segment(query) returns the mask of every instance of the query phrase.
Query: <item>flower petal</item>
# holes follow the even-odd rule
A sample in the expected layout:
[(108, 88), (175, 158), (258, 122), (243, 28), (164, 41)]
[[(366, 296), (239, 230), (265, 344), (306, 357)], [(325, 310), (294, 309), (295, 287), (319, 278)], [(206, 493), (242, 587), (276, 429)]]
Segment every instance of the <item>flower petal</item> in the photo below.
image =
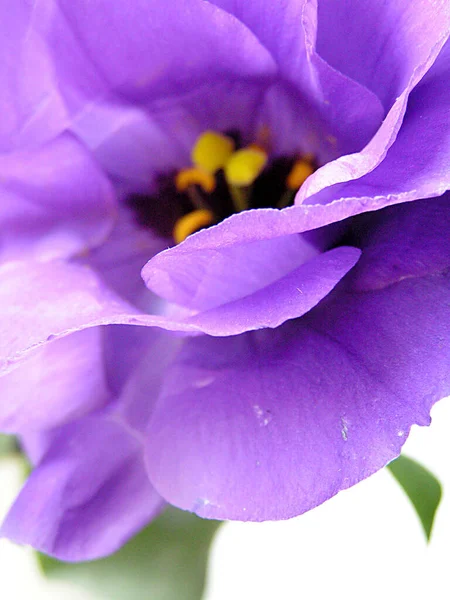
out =
[(250, 31), (241, 25), (237, 19), (200, 0), (173, 0), (169, 3), (159, 1), (150, 3), (145, 0), (136, 0), (128, 6), (119, 0), (101, 0), (94, 5), (86, 0), (75, 3), (62, 0), (54, 12), (47, 38), (52, 46), (63, 89), (70, 107), (81, 107), (87, 99), (103, 96), (113, 91), (123, 98), (147, 103), (158, 98), (181, 94), (194, 89), (203, 82), (221, 79), (234, 79), (259, 78), (273, 75), (275, 68), (271, 57)]
[[(72, 121), (71, 129), (94, 151), (96, 156), (109, 172), (143, 189), (151, 184), (156, 173), (185, 165), (192, 145), (201, 131), (207, 128), (249, 127), (255, 105), (264, 89), (275, 77), (276, 67), (270, 55), (253, 34), (234, 17), (201, 0), (175, 0), (169, 3), (139, 0), (125, 6), (120, 0), (98, 2), (94, 5), (84, 0), (76, 3), (66, 1), (57, 3), (43, 28), (37, 16), (36, 21), (39, 32), (52, 50), (60, 88)], [(226, 107), (217, 98), (227, 99)]]
[(0, 159), (0, 256), (2, 260), (14, 260), (35, 257), (46, 260), (68, 256), (85, 251), (102, 242), (111, 230), (116, 215), (115, 198), (111, 185), (87, 152), (72, 136), (66, 134), (45, 145), (41, 149), (4, 155)]
[(152, 487), (146, 475), (140, 443), (119, 424), (101, 417), (91, 417), (63, 427), (55, 437), (40, 464), (35, 468), (3, 523), (0, 534), (18, 543), (29, 544), (41, 551), (65, 561), (81, 561), (99, 558), (115, 551), (159, 513), (164, 503)]
[(289, 518), (310, 509), (376, 471), (397, 456), (412, 424), (428, 425), (430, 405), (450, 392), (449, 371), (450, 323), (448, 317), (449, 279), (448, 275), (405, 280), (381, 290), (360, 294), (342, 293), (323, 303), (300, 320), (276, 329), (221, 339), (204, 336), (190, 340), (167, 373), (165, 386), (154, 412), (148, 433), (147, 462), (150, 477), (157, 490), (171, 503), (205, 517), (256, 520)]
[[(315, 51), (317, 28), (317, 2), (305, 0), (282, 0), (276, 3), (266, 0), (256, 3), (231, 0), (213, 0), (214, 4), (234, 15), (251, 30), (271, 53), (277, 64), (283, 82), (288, 81), (300, 95), (310, 119), (315, 120), (315, 131), (321, 131), (323, 140), (317, 152), (320, 160), (325, 162), (342, 154), (358, 150), (366, 144), (379, 126), (383, 115), (383, 109), (377, 96), (367, 88), (331, 67)], [(309, 150), (317, 151), (313, 145)]]
[[(19, 146), (33, 147), (61, 133), (69, 125), (64, 103), (61, 98), (51, 62), (45, 44), (35, 30), (35, 22), (37, 2), (31, 3), (20, 0), (11, 5), (1, 4), (0, 9), (0, 32), (3, 58), (0, 65), (0, 113), (2, 117), (0, 121), (0, 151), (9, 151)], [(40, 18), (45, 21), (50, 3), (46, 3)]]
[(95, 270), (104, 282), (115, 292), (127, 301), (147, 312), (154, 312), (154, 306), (158, 301), (146, 287), (140, 275), (141, 269), (150, 258), (167, 247), (168, 241), (155, 235), (150, 228), (138, 226), (134, 215), (130, 209), (119, 207), (117, 223), (106, 241), (100, 246), (94, 249), (88, 254), (79, 258), (78, 262), (86, 265)]
[(450, 229), (450, 192), (439, 198), (420, 200), (410, 204), (402, 204), (385, 209), (371, 216), (371, 228), (365, 227), (363, 219), (355, 219), (353, 228), (363, 230), (363, 235), (359, 238), (363, 248), (362, 258), (350, 276), (352, 290), (365, 291), (380, 289), (405, 279), (444, 271), (450, 264), (450, 239), (448, 233)]
[(352, 226), (363, 247), (363, 256), (348, 280), (305, 316), (278, 328), (219, 339), (203, 336), (188, 341), (166, 374), (166, 381), (150, 422), (147, 446), (147, 463), (153, 484), (168, 501), (206, 517), (258, 520), (287, 518), (308, 510), (377, 470), (397, 456), (412, 424), (428, 425), (431, 404), (450, 393), (450, 325), (448, 305), (450, 294), (450, 245), (447, 236), (441, 237), (449, 216), (447, 197), (418, 202), (412, 207), (400, 205), (371, 216), (373, 227), (367, 227), (367, 219), (355, 219)]
[[(447, 104), (443, 104), (445, 96), (445, 71), (448, 71), (448, 53), (443, 46), (450, 33), (450, 26), (446, 24), (446, 36), (441, 36), (433, 45), (429, 39), (423, 43), (429, 44), (427, 59), (415, 69), (405, 89), (396, 99), (378, 131), (361, 152), (344, 156), (323, 166), (310, 176), (296, 196), (296, 204), (306, 203), (310, 204), (330, 202), (343, 197), (339, 187), (328, 190), (324, 189), (337, 184), (351, 182), (353, 183), (345, 189), (347, 197), (353, 197), (352, 186), (357, 191), (360, 179), (381, 165), (381, 178), (385, 178), (388, 172), (390, 180), (392, 167), (390, 163), (391, 153), (404, 170), (411, 168), (411, 159), (415, 163), (419, 162), (415, 153), (419, 152), (422, 157), (426, 142), (437, 132), (438, 142), (432, 142), (432, 158), (443, 137), (447, 140), (448, 132)], [(410, 94), (414, 90), (404, 124), (402, 125)], [(407, 151), (402, 161), (400, 157), (414, 138), (413, 148)], [(430, 115), (427, 124), (420, 122), (424, 114)], [(440, 155), (446, 155), (448, 145), (446, 141)], [(415, 198), (423, 197), (420, 188), (416, 193)], [(417, 85), (426, 74), (423, 86)], [(432, 127), (432, 131), (427, 133), (428, 122)], [(436, 195), (440, 193), (436, 188), (431, 195)], [(433, 182), (435, 178), (431, 169), (430, 175)], [(433, 68), (436, 68), (436, 77), (433, 77)], [(400, 131), (399, 143), (395, 142)], [(444, 68), (440, 61), (447, 63)], [(324, 190), (323, 195), (317, 195)], [(441, 126), (443, 131), (438, 131)]]
[(144, 314), (123, 300), (103, 284), (90, 268), (72, 264), (66, 264), (54, 261), (50, 263), (20, 263), (5, 265), (0, 271), (0, 304), (3, 309), (3, 316), (0, 339), (0, 370), (5, 373), (12, 369), (18, 361), (23, 360), (29, 353), (56, 339), (89, 327), (114, 323), (161, 327), (169, 330), (199, 332), (196, 328), (162, 316), (153, 316)]
[(249, 295), (198, 314), (184, 321), (199, 326), (203, 332), (217, 336), (234, 335), (256, 329), (277, 327), (287, 320), (302, 316), (310, 310), (327, 295), (356, 263), (360, 255), (359, 249), (348, 247), (340, 247), (318, 255), (278, 280)]
[[(233, 15), (251, 31), (256, 35), (256, 36), (269, 51), (284, 75), (298, 82), (305, 81), (305, 85), (310, 85), (310, 74), (307, 67), (307, 46), (303, 20), (305, 11), (305, 0), (281, 0), (276, 4), (268, 0), (261, 0), (258, 4), (237, 0), (207, 0), (212, 4)], [(315, 27), (316, 10), (313, 6), (308, 16), (308, 25)]]
[(315, 256), (320, 252), (310, 242), (299, 235), (279, 237), (275, 239), (246, 245), (237, 243), (231, 247), (204, 249), (201, 257), (190, 253), (183, 244), (170, 248), (152, 258), (144, 267), (142, 275), (147, 286), (156, 293), (170, 301), (194, 310), (205, 310), (240, 298), (266, 286), (286, 275), (310, 258)]
[[(113, 369), (116, 388), (120, 387), (120, 395), (113, 407), (115, 418), (123, 422), (126, 426), (144, 434), (147, 428), (156, 401), (159, 395), (165, 376), (165, 370), (181, 347), (184, 338), (162, 330), (127, 326), (108, 327), (105, 345), (109, 347), (105, 355), (110, 382)], [(117, 346), (118, 342), (122, 342), (122, 346)]]
[(46, 345), (23, 362), (19, 367), (0, 378), (0, 393), (2, 400), (0, 404), (0, 429), (5, 432), (19, 434), (35, 430), (52, 428), (79, 417), (99, 407), (106, 402), (109, 397), (103, 364), (103, 352), (101, 332), (98, 328), (83, 331)]
[(444, 0), (436, 2), (411, 2), (407, 0), (398, 0), (394, 2), (378, 3), (371, 0), (319, 0), (318, 7), (317, 52), (332, 66), (374, 92), (380, 99), (387, 110), (391, 107), (396, 98), (403, 92), (417, 68), (428, 61), (430, 53), (435, 54), (435, 46), (442, 42), (442, 38), (447, 37), (450, 24), (450, 13), (448, 3)]
[(450, 114), (448, 98), (448, 83), (450, 75), (450, 42), (447, 43), (436, 62), (427, 74), (426, 78), (411, 92), (405, 117), (396, 140), (379, 166), (366, 175), (354, 181), (326, 189), (306, 200), (308, 204), (320, 203), (324, 204), (343, 197), (345, 202), (370, 202), (370, 197), (375, 197), (388, 203), (401, 202), (440, 195), (450, 188), (450, 176), (448, 166), (450, 158)]

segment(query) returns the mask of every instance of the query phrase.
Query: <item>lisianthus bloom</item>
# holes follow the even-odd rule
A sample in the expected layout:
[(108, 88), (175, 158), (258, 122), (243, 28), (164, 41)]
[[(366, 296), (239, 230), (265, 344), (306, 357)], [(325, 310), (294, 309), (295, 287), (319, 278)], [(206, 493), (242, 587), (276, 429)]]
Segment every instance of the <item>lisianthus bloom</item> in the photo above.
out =
[(207, 518), (253, 520), (282, 519), (301, 514), (366, 477), (398, 455), (412, 424), (428, 424), (431, 405), (450, 392), (450, 280), (450, 220), (449, 195), (450, 122), (448, 105), (450, 8), (447, 1), (273, 0), (130, 0), (47, 0), (2, 7), (2, 134), (0, 227), (2, 332), (1, 429), (19, 435), (34, 468), (2, 526), (3, 535), (66, 560), (92, 559), (113, 551), (155, 516), (167, 502)]

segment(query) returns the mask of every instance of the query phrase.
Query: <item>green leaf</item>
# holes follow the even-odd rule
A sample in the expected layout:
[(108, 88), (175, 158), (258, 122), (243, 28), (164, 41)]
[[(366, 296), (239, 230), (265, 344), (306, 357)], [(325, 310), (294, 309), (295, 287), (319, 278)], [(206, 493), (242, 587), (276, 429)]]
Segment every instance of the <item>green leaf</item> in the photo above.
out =
[(430, 540), (433, 523), (437, 509), (441, 499), (442, 491), (441, 485), (437, 478), (429, 471), (424, 467), (412, 459), (402, 455), (388, 465), (388, 468), (410, 499), (420, 519), (428, 541)]
[(17, 452), (17, 447), (15, 437), (8, 435), (0, 434), (0, 457), (11, 454)]
[(40, 554), (41, 566), (48, 577), (67, 580), (86, 589), (97, 598), (104, 600), (197, 600), (201, 598), (204, 586), (209, 547), (219, 522), (201, 519), (195, 515), (169, 507), (164, 513), (114, 555), (97, 561), (75, 564), (63, 563)]

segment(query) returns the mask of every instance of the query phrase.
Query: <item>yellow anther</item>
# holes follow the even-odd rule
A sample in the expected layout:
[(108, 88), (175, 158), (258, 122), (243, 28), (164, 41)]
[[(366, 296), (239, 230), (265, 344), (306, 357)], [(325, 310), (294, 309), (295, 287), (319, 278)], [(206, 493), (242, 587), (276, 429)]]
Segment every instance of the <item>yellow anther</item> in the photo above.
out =
[(181, 192), (185, 191), (188, 188), (193, 185), (198, 185), (207, 193), (211, 193), (214, 191), (216, 183), (213, 175), (198, 168), (181, 169), (177, 174), (175, 180), (176, 189)]
[(176, 244), (178, 244), (185, 240), (191, 234), (205, 227), (214, 223), (214, 216), (211, 211), (204, 209), (198, 209), (187, 214), (180, 218), (175, 224), (173, 231), (173, 237)]
[(287, 187), (291, 190), (298, 190), (304, 182), (315, 170), (312, 164), (308, 161), (304, 159), (301, 159), (296, 161), (291, 170), (286, 180)]
[(259, 149), (251, 148), (245, 148), (235, 152), (225, 166), (225, 176), (229, 185), (239, 187), (246, 187), (251, 185), (261, 173), (265, 166), (267, 161), (267, 154)]
[(235, 147), (233, 139), (224, 135), (211, 131), (206, 131), (199, 136), (192, 150), (191, 155), (192, 162), (199, 168), (210, 173), (214, 173), (225, 166), (233, 152)]

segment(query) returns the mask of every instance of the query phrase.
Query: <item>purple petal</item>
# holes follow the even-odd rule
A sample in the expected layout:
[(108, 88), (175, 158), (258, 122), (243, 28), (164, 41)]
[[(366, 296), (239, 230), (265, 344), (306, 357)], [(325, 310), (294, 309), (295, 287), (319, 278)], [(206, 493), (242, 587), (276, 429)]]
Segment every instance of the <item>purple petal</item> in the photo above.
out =
[(302, 82), (305, 87), (311, 85), (311, 77), (307, 67), (307, 45), (305, 32), (304, 13), (306, 12), (308, 24), (314, 25), (316, 12), (313, 8), (308, 14), (305, 10), (305, 2), (296, 0), (281, 0), (276, 4), (268, 0), (261, 0), (258, 4), (236, 0), (210, 0), (210, 3), (233, 15), (251, 31), (252, 31), (272, 55), (282, 73), (298, 83)]
[(368, 218), (354, 220), (351, 226), (363, 245), (363, 257), (345, 282), (303, 318), (275, 329), (220, 339), (204, 336), (188, 341), (168, 371), (162, 393), (155, 407), (148, 433), (147, 460), (150, 476), (156, 488), (170, 502), (206, 517), (258, 520), (286, 518), (300, 514), (376, 471), (397, 456), (412, 424), (428, 425), (431, 404), (450, 393), (450, 324), (448, 311), (450, 248), (448, 237), (442, 235), (448, 219), (447, 197), (404, 206), (392, 207)]
[(397, 456), (412, 424), (428, 424), (431, 404), (450, 392), (449, 367), (450, 324), (448, 318), (449, 278), (429, 276), (419, 279), (408, 279), (379, 291), (353, 295), (343, 293), (333, 301), (325, 302), (302, 319), (275, 329), (223, 339), (203, 337), (189, 341), (166, 377), (166, 384), (154, 412), (148, 434), (147, 461), (150, 477), (157, 490), (171, 503), (205, 517), (256, 520), (289, 518), (310, 509), (376, 471)]
[(168, 247), (168, 241), (155, 235), (150, 228), (145, 228), (137, 225), (134, 214), (122, 206), (119, 210), (119, 215), (115, 226), (107, 240), (100, 246), (96, 248), (87, 255), (80, 258), (78, 262), (86, 264), (95, 270), (107, 285), (124, 299), (146, 312), (154, 312), (154, 307), (158, 300), (146, 287), (139, 273), (150, 257)]
[[(183, 342), (182, 337), (154, 328), (117, 325), (113, 327), (96, 328), (78, 333), (63, 339), (63, 341), (75, 339), (79, 336), (94, 333), (103, 340), (102, 368), (110, 391), (108, 413), (114, 421), (122, 423), (130, 432), (134, 430), (136, 434), (145, 433), (154, 404), (159, 394), (164, 377), (165, 368), (173, 358)], [(21, 433), (21, 444), (34, 465), (40, 462), (60, 430), (54, 429), (49, 431), (26, 431)], [(59, 340), (54, 345), (59, 345)]]
[[(54, 58), (59, 66), (62, 90), (75, 118), (73, 129), (94, 152), (110, 173), (125, 179), (142, 188), (151, 184), (152, 175), (164, 168), (181, 166), (199, 132), (206, 128), (224, 129), (238, 128), (247, 136), (257, 128), (253, 116), (260, 104), (260, 118), (267, 118), (270, 95), (264, 100), (263, 92), (275, 75), (275, 66), (264, 46), (270, 50), (277, 61), (281, 76), (290, 80), (283, 94), (301, 96), (305, 123), (313, 123), (318, 143), (308, 134), (308, 147), (325, 161), (361, 148), (375, 132), (381, 122), (382, 108), (376, 96), (369, 90), (329, 67), (314, 51), (315, 10), (289, 1), (284, 11), (276, 10), (267, 1), (255, 11), (252, 7), (234, 9), (235, 14), (244, 20), (246, 27), (233, 16), (206, 3), (190, 5), (189, 18), (179, 22), (184, 3), (180, 0), (175, 4), (171, 24), (171, 34), (162, 44), (160, 38), (151, 35), (150, 26), (157, 27), (161, 17), (168, 18), (166, 6), (135, 3), (132, 10), (108, 9), (108, 28), (95, 22), (103, 12), (89, 6), (68, 4), (64, 6), (64, 19), (55, 11), (50, 34), (44, 32), (59, 52)], [(119, 105), (117, 98), (106, 100), (111, 89), (146, 106), (147, 115), (140, 109)], [(201, 19), (202, 25), (189, 44), (189, 21)], [(268, 124), (274, 131), (278, 131), (277, 112), (273, 112)], [(173, 35), (184, 40), (183, 49), (170, 41)], [(189, 60), (189, 80), (184, 75), (182, 60)], [(272, 34), (281, 28), (284, 32), (285, 44)], [(223, 110), (223, 102), (217, 102), (218, 98), (226, 98), (227, 110)], [(156, 142), (158, 153), (148, 151)], [(98, 33), (103, 31), (109, 32), (106, 40)], [(178, 92), (176, 104), (172, 97), (174, 89)], [(213, 43), (208, 37), (218, 30)], [(184, 58), (171, 55), (181, 51)], [(158, 46), (153, 48), (154, 39), (158, 39)], [(128, 48), (126, 53), (120, 51), (121, 46)], [(257, 43), (254, 33), (264, 44)]]
[[(197, 333), (202, 330), (202, 323), (191, 323), (185, 314), (178, 312), (165, 316), (149, 315), (140, 311), (123, 300), (102, 282), (90, 268), (73, 264), (55, 263), (17, 263), (3, 267), (0, 301), (4, 309), (4, 317), (0, 351), (3, 372), (11, 371), (18, 361), (24, 360), (29, 353), (54, 340), (89, 327), (110, 324), (128, 324), (157, 327), (169, 330)], [(330, 290), (337, 281), (355, 262), (355, 253), (345, 258), (331, 279), (322, 289), (322, 293)], [(261, 275), (266, 277), (265, 285), (283, 276), (280, 266), (288, 264), (286, 255), (272, 272), (261, 270)], [(310, 299), (304, 306), (301, 302), (297, 306), (302, 310), (318, 302), (317, 294), (312, 286)], [(264, 286), (262, 277), (256, 280), (258, 285), (253, 291)], [(290, 318), (287, 306), (283, 317)], [(206, 287), (204, 299), (210, 299)], [(285, 269), (285, 274), (293, 270)], [(227, 299), (231, 301), (233, 297), (229, 295)]]
[(312, 113), (316, 131), (323, 129), (323, 138), (319, 152), (320, 159), (329, 160), (340, 154), (358, 150), (366, 144), (379, 126), (383, 115), (383, 110), (379, 100), (373, 92), (328, 65), (315, 51), (317, 27), (317, 3), (304, 0), (285, 0), (275, 3), (270, 0), (255, 3), (230, 0), (214, 0), (214, 4), (235, 15), (253, 31), (272, 55), (277, 64), (282, 80), (290, 82), (303, 98), (303, 104), (307, 106), (306, 113)]
[(352, 288), (357, 291), (366, 291), (380, 289), (405, 279), (444, 271), (450, 263), (450, 212), (449, 208), (450, 192), (440, 198), (422, 200), (385, 209), (372, 216), (370, 230), (364, 226), (364, 218), (355, 220), (354, 227), (361, 229), (364, 233), (361, 239), (363, 250), (362, 258), (351, 274)]
[(371, 0), (319, 0), (318, 7), (317, 51), (332, 66), (374, 92), (380, 98), (387, 111), (408, 85), (416, 70), (429, 60), (430, 52), (436, 55), (435, 46), (441, 43), (447, 37), (450, 24), (450, 15), (447, 2), (411, 2), (407, 0), (398, 0), (394, 2), (378, 3)]
[[(418, 163), (417, 153), (423, 154), (423, 149), (436, 130), (439, 142), (432, 141), (432, 158), (443, 139), (448, 139), (448, 130), (447, 105), (443, 105), (445, 86), (445, 72), (448, 68), (448, 59), (446, 51), (442, 52), (442, 58), (446, 63), (447, 69), (438, 64), (441, 60), (441, 55), (436, 59), (445, 42), (445, 38), (441, 37), (431, 46), (432, 40), (425, 40), (424, 44), (429, 44), (427, 59), (415, 69), (404, 91), (396, 99), (376, 134), (361, 152), (342, 157), (325, 165), (309, 177), (298, 193), (296, 199), (297, 204), (306, 203), (310, 204), (330, 202), (343, 197), (340, 187), (324, 189), (339, 183), (353, 182), (345, 189), (347, 197), (356, 196), (360, 179), (381, 165), (386, 171), (380, 170), (380, 180), (384, 180), (387, 172), (390, 180), (393, 167), (397, 161), (403, 168), (402, 177), (407, 169), (411, 169), (411, 161)], [(433, 128), (431, 134), (426, 131), (428, 124), (422, 123), (421, 119), (426, 113)], [(410, 93), (414, 90), (411, 100), (412, 109), (408, 106), (408, 112), (402, 126)], [(444, 141), (444, 147), (440, 152), (443, 157), (447, 155), (448, 142)], [(436, 77), (432, 77), (432, 66), (435, 60), (438, 70)], [(413, 89), (427, 73), (424, 85)], [(425, 87), (431, 79), (436, 89)], [(421, 190), (416, 190), (415, 198), (423, 197)], [(432, 169), (430, 173), (432, 182), (435, 186), (435, 177)], [(436, 187), (432, 195), (441, 194)], [(394, 165), (390, 164), (391, 153), (394, 158)], [(400, 130), (399, 145), (395, 142)], [(402, 162), (400, 157), (405, 150), (407, 150)], [(412, 150), (406, 147), (414, 141)], [(433, 119), (437, 119), (437, 126), (433, 123)], [(404, 145), (400, 139), (406, 140)], [(320, 195), (321, 190), (326, 190)]]
[(317, 80), (320, 84), (313, 97), (315, 107), (321, 117), (325, 122), (325, 138), (321, 144), (328, 149), (321, 154), (324, 160), (330, 160), (338, 156), (361, 150), (376, 132), (382, 122), (383, 112), (381, 103), (373, 93), (333, 69), (315, 53), (312, 53), (310, 60), (316, 74)]
[[(20, 145), (35, 146), (57, 135), (67, 127), (68, 121), (64, 104), (61, 99), (53, 68), (47, 50), (43, 41), (35, 30), (34, 22), (37, 4), (20, 1), (10, 5), (3, 4), (0, 8), (0, 31), (3, 59), (0, 65), (0, 85), (2, 91), (0, 97), (0, 151), (8, 151)], [(48, 2), (42, 15), (43, 22), (52, 3)]]
[(189, 236), (184, 242), (157, 255), (147, 263), (142, 272), (146, 284), (156, 293), (175, 303), (197, 310), (205, 310), (248, 295), (280, 279), (320, 252), (320, 248), (327, 247), (332, 240), (313, 244), (307, 236), (298, 236), (293, 234), (310, 231), (360, 212), (371, 210), (370, 204), (336, 204), (332, 206), (303, 206), (291, 207), (283, 210), (265, 209), (246, 211), (236, 214), (217, 225)]
[(115, 216), (115, 199), (111, 185), (86, 151), (75, 139), (65, 134), (38, 150), (4, 155), (0, 159), (0, 193), (2, 197), (0, 205), (0, 251), (3, 260), (20, 259), (32, 256), (47, 260), (66, 256), (85, 251), (102, 242), (111, 230)]
[(130, 5), (102, 0), (94, 4), (84, 0), (75, 3), (64, 0), (58, 3), (59, 8), (53, 16), (49, 38), (55, 53), (54, 57), (70, 105), (79, 104), (81, 93), (87, 98), (103, 95), (113, 90), (129, 100), (144, 102), (174, 94), (178, 96), (196, 88), (202, 82), (223, 79), (240, 79), (265, 77), (274, 73), (273, 61), (254, 35), (234, 18), (205, 2), (197, 0), (174, 0), (168, 3), (137, 0)]
[(56, 430), (27, 431), (25, 434), (21, 434), (19, 439), (21, 448), (26, 455), (30, 463), (34, 467), (39, 463), (48, 450), (54, 438)]
[(183, 343), (184, 338), (162, 330), (136, 327), (122, 327), (108, 327), (105, 342), (105, 359), (109, 382), (114, 381), (116, 389), (120, 390), (120, 396), (114, 406), (114, 413), (115, 417), (134, 430), (143, 434), (148, 426), (149, 420), (163, 383), (166, 369)]
[(273, 156), (295, 156), (312, 152), (320, 162), (325, 162), (336, 157), (337, 148), (327, 140), (328, 128), (315, 107), (303, 97), (301, 93), (292, 86), (288, 86), (282, 82), (278, 82), (270, 87), (266, 92), (263, 98), (255, 108), (258, 115), (257, 125), (253, 127), (251, 139), (255, 137), (255, 133), (261, 128), (268, 127)]
[(0, 378), (0, 393), (3, 400), (0, 406), (0, 429), (5, 432), (18, 434), (35, 430), (52, 428), (79, 417), (104, 404), (109, 397), (103, 364), (102, 331), (98, 328), (83, 331), (46, 345), (23, 362), (19, 367)]
[(218, 336), (234, 335), (256, 329), (277, 327), (287, 320), (302, 316), (310, 310), (327, 295), (356, 263), (360, 255), (359, 249), (348, 247), (340, 247), (333, 250), (320, 254), (278, 280), (245, 297), (206, 311), (187, 319), (186, 322), (199, 326), (205, 333)]
[(4, 266), (1, 273), (0, 304), (3, 308), (3, 318), (0, 339), (0, 363), (2, 371), (11, 370), (17, 361), (24, 359), (28, 353), (58, 338), (89, 327), (114, 323), (155, 326), (180, 331), (199, 331), (192, 327), (168, 318), (148, 315), (142, 313), (116, 295), (100, 281), (93, 271), (86, 267), (55, 262), (49, 263), (18, 263)]
[(450, 176), (448, 166), (450, 158), (450, 125), (448, 95), (448, 83), (450, 75), (450, 42), (446, 46), (424, 80), (411, 93), (405, 118), (396, 140), (379, 166), (371, 172), (358, 180), (342, 185), (333, 187), (307, 199), (306, 203), (326, 203), (337, 198), (346, 198), (348, 202), (368, 202), (375, 195), (380, 199), (386, 199), (389, 203), (438, 196), (450, 188)]
[(194, 310), (205, 310), (234, 300), (253, 293), (286, 275), (303, 263), (318, 254), (319, 250), (302, 236), (285, 236), (271, 240), (258, 242), (251, 244), (240, 244), (238, 238), (235, 245), (204, 249), (201, 256), (190, 252), (186, 244), (180, 244), (153, 257), (144, 267), (142, 275), (147, 286), (156, 293), (170, 301)]
[(1, 535), (19, 543), (28, 544), (41, 551), (65, 561), (81, 561), (99, 558), (115, 551), (159, 513), (164, 503), (149, 482), (145, 470), (140, 442), (119, 424), (101, 417), (91, 417), (66, 426), (55, 437), (41, 463), (35, 468), (7, 516), (1, 528)]

